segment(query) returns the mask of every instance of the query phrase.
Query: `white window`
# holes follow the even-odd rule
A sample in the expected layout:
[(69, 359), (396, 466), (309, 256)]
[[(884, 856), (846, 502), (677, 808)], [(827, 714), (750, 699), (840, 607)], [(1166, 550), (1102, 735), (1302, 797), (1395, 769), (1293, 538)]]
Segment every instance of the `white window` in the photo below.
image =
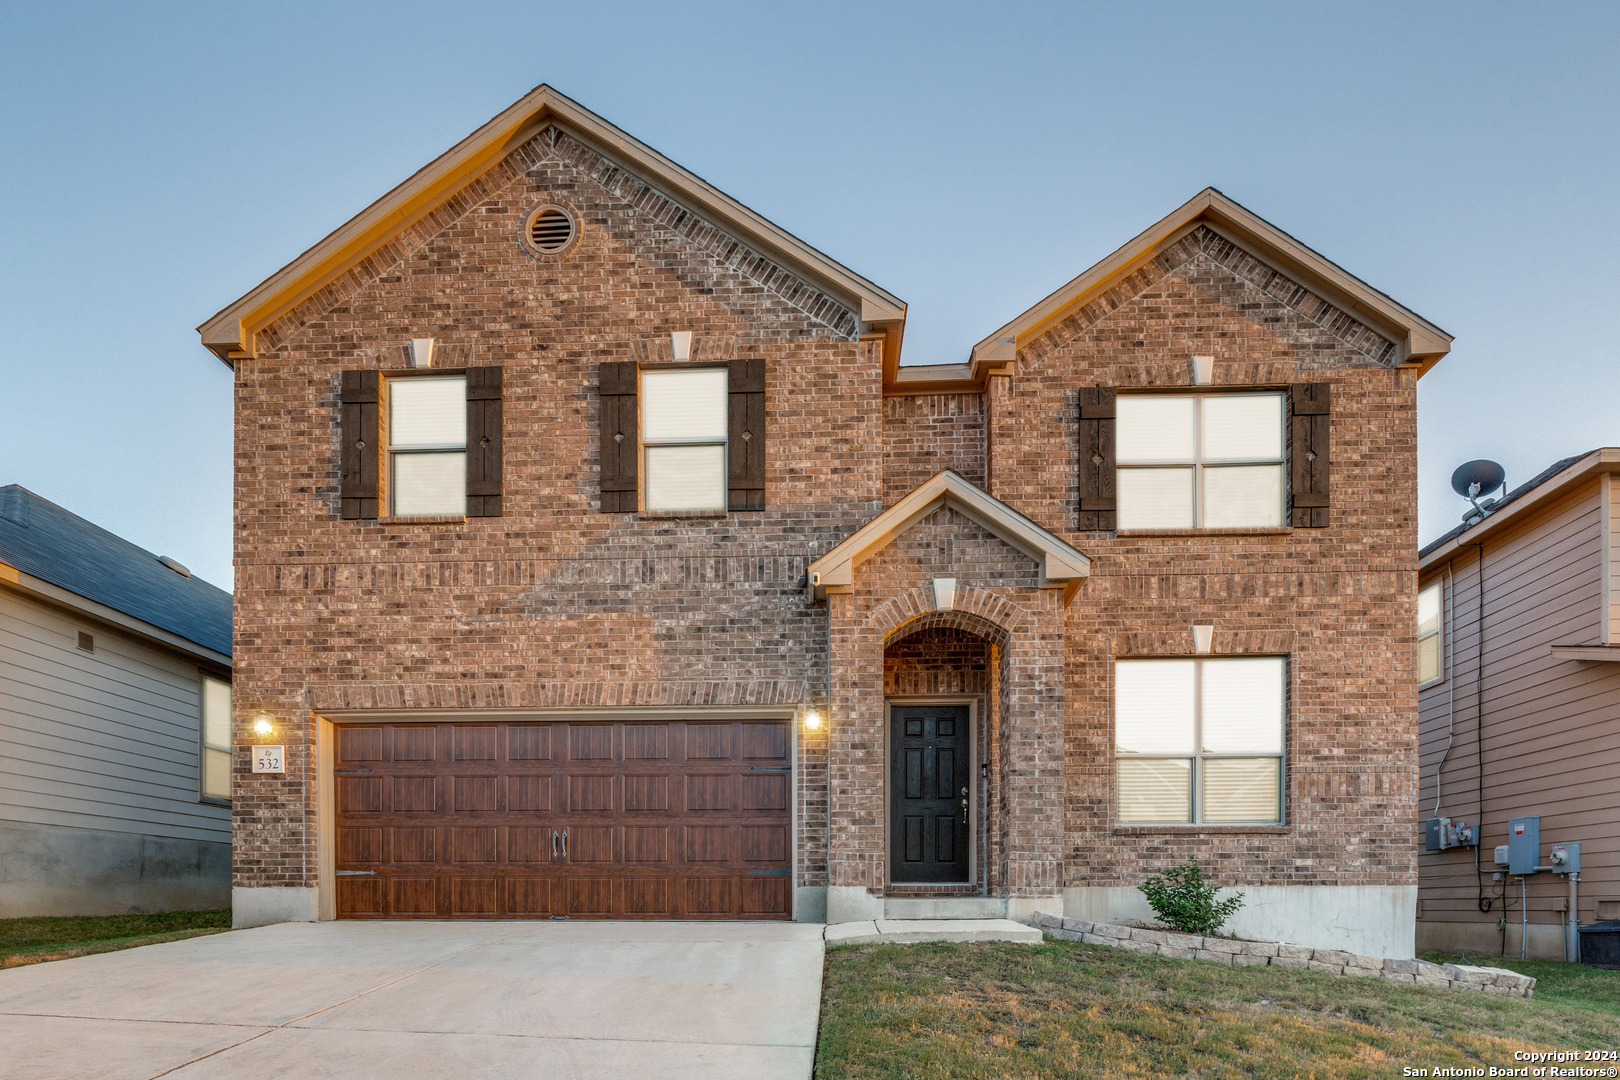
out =
[(1275, 823), (1281, 820), (1284, 695), (1284, 660), (1278, 656), (1210, 659), (1119, 661), (1116, 666), (1116, 745), (1118, 820), (1122, 823)]
[(1438, 680), (1443, 676), (1442, 651), (1442, 583), (1438, 581), (1418, 592), (1418, 676), (1420, 685)]
[(230, 683), (204, 676), (202, 680), (201, 725), (201, 795), (211, 798), (230, 799), (232, 773), (231, 729), (232, 692)]
[(695, 368), (682, 370), (648, 370), (641, 373), (642, 439), (645, 457), (644, 501), (647, 511), (723, 511), (727, 508), (726, 457), (728, 390), (727, 368)]
[(1182, 395), (1122, 394), (1116, 398), (1116, 439), (1118, 522), (1120, 529), (1277, 527), (1283, 524), (1284, 395), (1279, 392)]
[(396, 516), (463, 515), (466, 511), (466, 378), (459, 376), (403, 377), (387, 380), (388, 414), (387, 424), (389, 513)]

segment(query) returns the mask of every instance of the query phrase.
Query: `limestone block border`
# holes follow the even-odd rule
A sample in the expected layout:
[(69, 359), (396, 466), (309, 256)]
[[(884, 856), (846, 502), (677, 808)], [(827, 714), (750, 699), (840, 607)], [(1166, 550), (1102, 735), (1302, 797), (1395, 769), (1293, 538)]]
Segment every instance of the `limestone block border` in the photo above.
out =
[(1537, 979), (1499, 968), (1393, 959), (1277, 942), (1256, 942), (1090, 922), (1037, 912), (1029, 921), (1047, 937), (1177, 958), (1205, 960), (1232, 966), (1274, 966), (1342, 976), (1378, 978), (1395, 983), (1530, 998)]

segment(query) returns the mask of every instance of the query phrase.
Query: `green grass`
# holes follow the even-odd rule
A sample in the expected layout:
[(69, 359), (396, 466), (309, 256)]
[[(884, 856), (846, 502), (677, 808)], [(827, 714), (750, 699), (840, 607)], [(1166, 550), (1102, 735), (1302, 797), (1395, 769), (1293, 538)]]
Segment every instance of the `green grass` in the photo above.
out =
[(0, 969), (151, 944), (220, 932), (231, 928), (230, 910), (212, 910), (102, 916), (43, 917), (0, 920)]
[(1518, 1049), (1591, 1049), (1620, 1047), (1620, 972), (1476, 959), (1544, 978), (1532, 1000), (1415, 987), (1274, 968), (1229, 968), (1206, 962), (1151, 957), (1116, 949), (1052, 941), (1039, 946), (1001, 944), (862, 946), (832, 949), (827, 955), (816, 1076), (820, 1080), (1083, 1077), (1088, 1078), (1381, 1078), (1401, 1075), (1402, 1066), (1510, 1066)]

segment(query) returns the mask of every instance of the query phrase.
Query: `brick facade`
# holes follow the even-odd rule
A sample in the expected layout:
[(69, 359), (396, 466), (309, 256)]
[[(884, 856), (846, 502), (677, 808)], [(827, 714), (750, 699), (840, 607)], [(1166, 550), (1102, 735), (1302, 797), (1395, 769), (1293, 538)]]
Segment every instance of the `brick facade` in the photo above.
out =
[[(1390, 340), (1205, 228), (1189, 231), (1101, 297), (1019, 349), (1012, 375), (991, 375), (986, 391), (883, 397), (882, 343), (862, 337), (859, 315), (572, 136), (553, 126), (528, 139), (450, 202), (260, 331), (256, 355), (236, 360), (236, 710), (235, 881), (241, 888), (318, 884), (316, 716), (325, 712), (760, 707), (825, 710), (827, 725), (799, 730), (796, 885), (886, 888), (886, 697), (959, 694), (979, 702), (978, 888), (996, 897), (1049, 897), (1068, 887), (1129, 884), (1191, 852), (1232, 884), (1407, 885), (1414, 883), (1415, 374), (1392, 366)], [(1139, 535), (1077, 531), (1076, 388), (1188, 386), (1190, 356), (1213, 354), (1218, 385), (1333, 384), (1333, 525), (1235, 534)], [(1290, 658), (1286, 824), (1251, 828), (1115, 826), (1113, 818), (1110, 683), (1115, 657), (1190, 655), (1192, 623), (1215, 624), (1214, 653), (1278, 653)], [(694, 359), (765, 358), (769, 434), (764, 512), (669, 518), (599, 513), (596, 375), (602, 362), (665, 359), (669, 332), (695, 330)], [(449, 365), (500, 365), (504, 375), (504, 516), (431, 524), (338, 518), (338, 379), (345, 368), (399, 369), (404, 340), (435, 337)], [(949, 506), (913, 525), (856, 570), (855, 585), (818, 603), (805, 597), (805, 567), (897, 499), (947, 467), (1092, 557), (1091, 574), (1072, 598), (1042, 585), (1032, 559)], [(575, 210), (583, 235), (567, 258), (536, 259), (517, 240), (527, 213), (544, 202)], [(262, 711), (272, 714), (289, 763), (284, 777), (248, 773), (249, 723)], [(954, 603), (940, 608), (931, 581), (955, 578)]]

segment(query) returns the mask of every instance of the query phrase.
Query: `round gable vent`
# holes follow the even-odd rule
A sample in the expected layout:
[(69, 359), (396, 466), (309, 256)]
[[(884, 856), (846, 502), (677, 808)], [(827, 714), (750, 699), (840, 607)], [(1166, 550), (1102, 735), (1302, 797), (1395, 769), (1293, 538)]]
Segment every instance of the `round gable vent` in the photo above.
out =
[(539, 208), (530, 215), (524, 228), (524, 239), (527, 245), (534, 253), (549, 256), (557, 256), (567, 251), (577, 238), (578, 230), (576, 219), (568, 209), (554, 205), (547, 205)]

